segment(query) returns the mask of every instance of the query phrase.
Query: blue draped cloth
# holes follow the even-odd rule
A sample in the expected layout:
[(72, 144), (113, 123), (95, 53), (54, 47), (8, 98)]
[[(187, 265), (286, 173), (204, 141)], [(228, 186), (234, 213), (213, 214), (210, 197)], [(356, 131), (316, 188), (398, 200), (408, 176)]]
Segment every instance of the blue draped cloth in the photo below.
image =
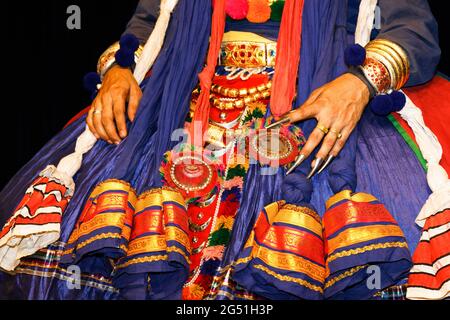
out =
[[(75, 177), (76, 191), (63, 217), (60, 242), (66, 243), (90, 194), (97, 184), (108, 179), (118, 179), (127, 181), (135, 188), (138, 194), (161, 185), (159, 169), (163, 154), (177, 143), (169, 140), (173, 131), (183, 126), (188, 111), (192, 91), (198, 82), (197, 75), (202, 69), (208, 45), (211, 15), (211, 1), (180, 0), (172, 18), (165, 43), (160, 55), (153, 68), (152, 75), (145, 84), (143, 97), (135, 122), (130, 125), (128, 138), (118, 146), (113, 146), (101, 141), (85, 156), (82, 167)], [(415, 156), (387, 119), (366, 112), (359, 125), (357, 133), (346, 148), (353, 148), (357, 181), (356, 190), (371, 193), (383, 202), (396, 219), (405, 234), (410, 250), (414, 250), (421, 233), (414, 220), (429, 193), (424, 172)], [(299, 71), (297, 100), (294, 107), (299, 107), (308, 97), (313, 90), (334, 79), (347, 70), (343, 60), (343, 51), (348, 42), (346, 26), (346, 0), (324, 0), (320, 1), (306, 1), (304, 9), (301, 60)], [(250, 233), (259, 212), (268, 204), (285, 198), (282, 192), (286, 174), (282, 168), (274, 175), (262, 175), (260, 165), (251, 165), (246, 177), (242, 201), (232, 233), (230, 244), (225, 253), (222, 266), (230, 265), (237, 257)], [(61, 158), (74, 151), (76, 138), (85, 130), (85, 118), (81, 118), (56, 135), (33, 159), (18, 172), (0, 194), (0, 225), (5, 223), (36, 176), (49, 164), (57, 164)], [(31, 276), (21, 272), (15, 277), (0, 272), (0, 294), (9, 294), (31, 299), (114, 299), (119, 297), (117, 292), (105, 290), (98, 286), (83, 286), (82, 290), (73, 291), (68, 288), (63, 276)], [(316, 176), (311, 183), (311, 194), (305, 194), (305, 199), (311, 198), (311, 204), (321, 216), (325, 212), (324, 203), (334, 192), (330, 188), (327, 169), (323, 174)], [(307, 137), (317, 124), (313, 119), (299, 124)], [(255, 27), (273, 40), (277, 37), (272, 25)], [(309, 171), (311, 163), (310, 159), (295, 171), (301, 177)], [(148, 299), (153, 298), (140, 291), (128, 293), (127, 298)], [(241, 23), (237, 29), (256, 31), (245, 24)], [(235, 27), (237, 23), (229, 23), (228, 28)], [(178, 298), (180, 293), (175, 293), (171, 298)]]

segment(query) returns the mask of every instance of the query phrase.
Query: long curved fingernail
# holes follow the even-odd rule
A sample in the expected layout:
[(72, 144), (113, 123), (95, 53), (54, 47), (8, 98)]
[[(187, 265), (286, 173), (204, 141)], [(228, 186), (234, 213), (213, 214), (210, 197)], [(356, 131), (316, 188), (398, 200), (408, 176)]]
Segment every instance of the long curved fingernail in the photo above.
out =
[(286, 175), (288, 175), (294, 171), (297, 167), (301, 165), (301, 164), (305, 159), (306, 158), (305, 155), (300, 155), (296, 160), (295, 162), (289, 169), (286, 173)]
[(307, 179), (311, 179), (317, 172), (323, 163), (323, 159), (321, 158), (316, 158), (315, 161), (315, 163), (312, 169), (307, 177)]
[(329, 164), (333, 161), (335, 157), (333, 155), (329, 155), (327, 159), (323, 165), (320, 169), (317, 174), (318, 174), (322, 173)]
[(267, 129), (271, 129), (282, 125), (288, 123), (292, 122), (291, 121), (289, 117), (286, 116), (271, 124), (266, 126), (265, 128)]

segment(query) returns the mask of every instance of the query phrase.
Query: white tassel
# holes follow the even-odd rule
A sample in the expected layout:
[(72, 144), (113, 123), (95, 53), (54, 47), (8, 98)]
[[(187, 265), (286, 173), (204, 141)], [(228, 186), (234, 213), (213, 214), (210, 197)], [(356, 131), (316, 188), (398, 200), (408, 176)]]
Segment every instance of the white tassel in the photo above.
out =
[(160, 8), (160, 15), (155, 25), (155, 27), (145, 46), (143, 51), (134, 71), (134, 75), (138, 83), (140, 83), (144, 80), (145, 76), (150, 69), (153, 65), (160, 52), (163, 45), (166, 33), (170, 20), (171, 14), (178, 2), (178, 0), (162, 0)]
[(52, 174), (63, 175), (67, 178), (64, 181), (66, 186), (73, 191), (75, 187), (75, 185), (73, 181), (73, 177), (80, 168), (83, 160), (83, 155), (93, 148), (97, 140), (95, 136), (94, 136), (86, 125), (86, 130), (80, 135), (76, 142), (75, 152), (67, 156), (60, 160), (55, 172)]
[[(138, 83), (141, 83), (147, 73), (153, 65), (157, 58), (160, 52), (164, 42), (165, 36), (170, 20), (171, 14), (178, 2), (178, 0), (161, 0), (160, 15), (156, 23), (155, 27), (146, 44), (135, 69), (134, 75)], [(73, 190), (75, 186), (72, 178), (80, 168), (82, 164), (84, 154), (90, 151), (97, 141), (95, 137), (87, 126), (86, 129), (77, 140), (75, 152), (60, 160), (56, 171), (70, 178), (66, 180), (68, 184), (66, 186)]]
[(359, 11), (358, 19), (355, 34), (355, 43), (360, 45), (364, 47), (370, 42), (370, 38), (372, 30), (374, 25), (375, 17), (375, 12), (378, 0), (362, 0), (360, 4)]
[(427, 164), (428, 169), (427, 176), (427, 180), (432, 193), (421, 210), (415, 222), (420, 226), (423, 227), (427, 218), (445, 209), (450, 208), (450, 181), (447, 173), (443, 167), (439, 164), (442, 158), (443, 151), (438, 139), (433, 133), (425, 124), (421, 110), (413, 103), (408, 96), (405, 107), (399, 113), (402, 117), (406, 121), (413, 131), (418, 145)]

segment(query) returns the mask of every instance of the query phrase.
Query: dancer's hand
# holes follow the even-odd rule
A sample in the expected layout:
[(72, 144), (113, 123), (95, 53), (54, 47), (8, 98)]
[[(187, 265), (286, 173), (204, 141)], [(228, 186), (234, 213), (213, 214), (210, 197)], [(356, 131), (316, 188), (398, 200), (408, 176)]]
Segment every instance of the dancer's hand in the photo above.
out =
[(344, 146), (347, 140), (359, 121), (367, 104), (368, 104), (370, 95), (367, 85), (355, 76), (351, 74), (344, 74), (335, 80), (314, 91), (303, 106), (287, 115), (292, 123), (308, 119), (315, 118), (318, 122), (318, 126), (311, 134), (301, 152), (304, 159), (308, 158), (315, 149), (322, 143), (316, 157), (322, 161), (329, 157), (336, 157)]
[[(108, 142), (118, 144), (127, 136), (126, 117), (126, 112), (130, 121), (134, 121), (135, 116), (142, 96), (142, 92), (131, 71), (127, 68), (122, 68), (118, 66), (114, 66), (105, 75), (102, 86), (92, 105), (92, 107), (88, 114), (86, 121), (90, 129), (95, 136)], [(128, 109), (126, 106), (128, 101)]]

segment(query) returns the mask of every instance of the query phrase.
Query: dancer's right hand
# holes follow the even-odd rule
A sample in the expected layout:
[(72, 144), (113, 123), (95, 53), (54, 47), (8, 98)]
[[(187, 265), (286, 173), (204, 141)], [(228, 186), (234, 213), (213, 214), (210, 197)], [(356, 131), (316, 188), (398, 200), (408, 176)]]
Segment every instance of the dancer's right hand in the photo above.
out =
[(105, 75), (102, 86), (97, 96), (93, 102), (92, 107), (88, 114), (86, 121), (91, 131), (98, 139), (102, 139), (110, 143), (118, 144), (128, 135), (126, 124), (126, 113), (130, 121), (134, 121), (137, 110), (142, 96), (142, 92), (130, 69), (118, 66), (114, 66)]

